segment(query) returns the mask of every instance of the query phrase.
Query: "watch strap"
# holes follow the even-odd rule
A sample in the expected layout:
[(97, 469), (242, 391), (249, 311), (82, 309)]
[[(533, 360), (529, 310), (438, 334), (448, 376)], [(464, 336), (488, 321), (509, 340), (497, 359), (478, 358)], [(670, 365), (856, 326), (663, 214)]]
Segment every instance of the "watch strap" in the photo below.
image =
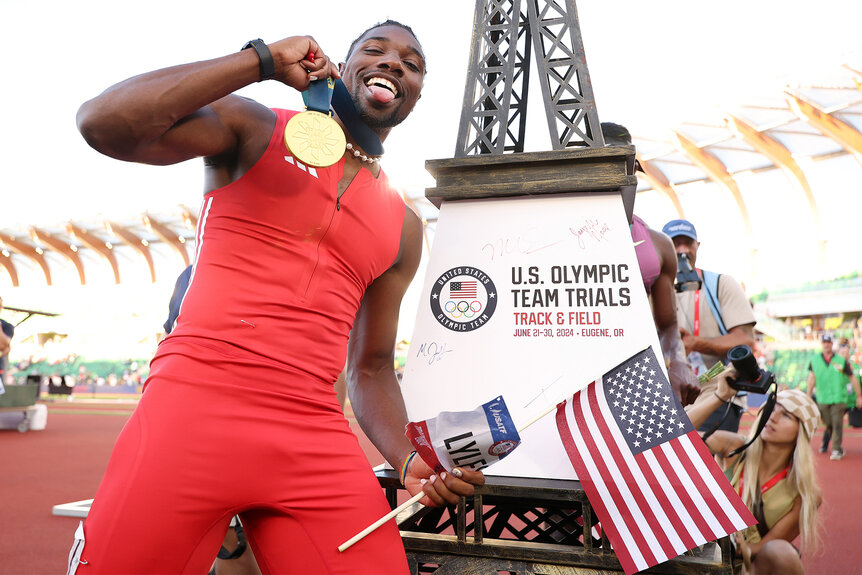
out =
[(267, 45), (262, 39), (258, 38), (249, 41), (243, 46), (242, 50), (253, 48), (257, 54), (259, 59), (260, 81), (271, 79), (275, 76), (275, 66), (273, 57)]

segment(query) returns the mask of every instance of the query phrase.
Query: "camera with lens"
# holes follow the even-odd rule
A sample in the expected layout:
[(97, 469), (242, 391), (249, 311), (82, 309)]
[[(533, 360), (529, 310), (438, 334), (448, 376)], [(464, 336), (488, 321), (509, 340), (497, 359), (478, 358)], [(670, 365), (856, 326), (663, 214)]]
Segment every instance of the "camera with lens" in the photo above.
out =
[(764, 394), (768, 392), (769, 388), (775, 381), (775, 377), (773, 373), (760, 368), (750, 347), (745, 345), (738, 345), (728, 351), (727, 358), (737, 371), (737, 376), (735, 380), (729, 378), (728, 383), (732, 388), (741, 391)]
[(699, 290), (702, 284), (701, 280), (695, 269), (693, 269), (690, 263), (688, 254), (682, 253), (678, 253), (678, 268), (675, 285), (676, 292), (681, 292), (691, 290)]

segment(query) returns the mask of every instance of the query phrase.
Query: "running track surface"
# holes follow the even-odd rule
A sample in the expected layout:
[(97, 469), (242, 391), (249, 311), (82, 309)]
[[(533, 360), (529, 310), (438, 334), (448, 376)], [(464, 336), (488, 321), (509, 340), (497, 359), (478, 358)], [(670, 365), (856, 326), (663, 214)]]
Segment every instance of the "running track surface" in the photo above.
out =
[[(52, 516), (53, 505), (91, 498), (96, 491), (114, 442), (134, 406), (130, 404), (106, 403), (98, 404), (73, 402), (48, 403), (48, 421), (46, 430), (21, 433), (15, 430), (0, 430), (0, 517), (2, 521), (2, 536), (0, 540), (0, 575), (54, 575), (63, 572), (78, 518)], [(834, 462), (815, 452), (819, 478), (824, 491), (824, 503), (821, 509), (823, 548), (817, 556), (803, 558), (808, 574), (825, 575), (862, 572), (862, 546), (858, 542), (862, 496), (862, 429), (846, 428), (844, 440), (846, 455), (842, 461)], [(384, 460), (362, 433), (348, 408), (348, 417), (372, 466)], [(821, 436), (818, 432), (813, 445), (818, 445)]]

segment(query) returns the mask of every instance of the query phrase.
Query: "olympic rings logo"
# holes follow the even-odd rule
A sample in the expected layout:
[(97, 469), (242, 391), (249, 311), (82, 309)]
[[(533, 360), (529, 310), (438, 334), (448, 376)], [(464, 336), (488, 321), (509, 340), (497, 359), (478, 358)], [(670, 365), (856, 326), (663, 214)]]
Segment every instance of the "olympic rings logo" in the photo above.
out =
[(460, 333), (473, 331), (489, 323), (497, 307), (497, 290), (492, 279), (480, 269), (464, 266), (455, 266), (440, 274), (431, 286), (428, 302), (429, 310), (437, 322), (446, 329)]
[(481, 302), (476, 299), (469, 303), (465, 300), (456, 301), (452, 300), (448, 300), (444, 306), (444, 309), (451, 318), (456, 319), (463, 317), (469, 319), (481, 312), (483, 306)]

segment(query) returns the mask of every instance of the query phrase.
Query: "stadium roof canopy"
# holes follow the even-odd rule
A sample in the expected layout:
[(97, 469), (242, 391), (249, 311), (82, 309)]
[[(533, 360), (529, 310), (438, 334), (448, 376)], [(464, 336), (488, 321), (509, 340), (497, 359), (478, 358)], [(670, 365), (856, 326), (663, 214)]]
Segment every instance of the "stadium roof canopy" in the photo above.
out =
[(181, 206), (174, 211), (155, 214), (141, 214), (139, 218), (116, 220), (69, 221), (58, 225), (34, 225), (25, 230), (0, 229), (0, 265), (4, 268), (12, 287), (19, 287), (21, 271), (37, 272), (48, 286), (73, 281), (85, 286), (95, 276), (109, 275), (114, 283), (146, 279), (155, 283), (163, 266), (170, 279), (176, 278), (176, 270), (189, 264), (193, 256), (195, 231), (197, 216), (191, 209)]
[(685, 218), (695, 223), (703, 243), (704, 265), (736, 276), (755, 290), (770, 287), (794, 285), (842, 276), (859, 268), (852, 249), (861, 208), (859, 191), (862, 162), (862, 60), (825, 72), (821, 78), (789, 87), (756, 101), (712, 111), (673, 127), (664, 138), (632, 136), (644, 173), (639, 173), (638, 199), (634, 210), (656, 229), (672, 218)]
[(770, 101), (742, 105), (711, 118), (684, 123), (672, 129), (668, 139), (659, 141), (635, 137), (639, 158), (645, 171), (639, 191), (650, 188), (665, 194), (672, 203), (679, 217), (685, 217), (685, 213), (674, 187), (698, 181), (711, 181), (725, 189), (733, 196), (747, 228), (751, 228), (751, 216), (734, 178), (735, 174), (780, 169), (803, 191), (813, 215), (819, 213), (817, 201), (799, 161), (803, 157), (816, 161), (849, 154), (862, 163), (862, 72), (847, 65), (832, 75), (832, 82), (788, 88)]

